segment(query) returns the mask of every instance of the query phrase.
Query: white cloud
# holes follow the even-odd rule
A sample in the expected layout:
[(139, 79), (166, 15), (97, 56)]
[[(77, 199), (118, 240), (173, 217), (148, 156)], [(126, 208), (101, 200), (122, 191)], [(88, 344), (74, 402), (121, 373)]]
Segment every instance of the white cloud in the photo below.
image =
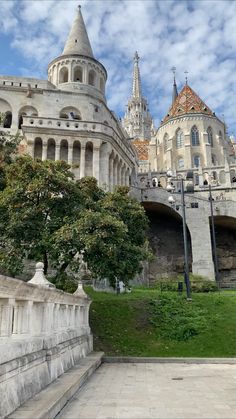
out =
[[(236, 86), (235, 64), (236, 48), (236, 1), (232, 0), (177, 1), (135, 0), (111, 0), (107, 1), (91, 0), (81, 0), (82, 10), (95, 56), (102, 61), (108, 71), (107, 96), (109, 106), (120, 115), (124, 112), (128, 97), (131, 91), (132, 75), (132, 57), (136, 49), (141, 57), (140, 65), (144, 94), (148, 99), (151, 112), (157, 122), (167, 113), (171, 101), (172, 75), (170, 69), (174, 64), (177, 68), (177, 81), (180, 88), (184, 81), (184, 71), (189, 70), (189, 84), (219, 116), (224, 114), (230, 130), (236, 132), (235, 108)], [(60, 54), (72, 21), (78, 1), (62, 0), (26, 1), (1, 0), (1, 8), (0, 33), (11, 34), (11, 46), (25, 58), (24, 66), (35, 72), (37, 76), (46, 76), (46, 68), (51, 59)]]

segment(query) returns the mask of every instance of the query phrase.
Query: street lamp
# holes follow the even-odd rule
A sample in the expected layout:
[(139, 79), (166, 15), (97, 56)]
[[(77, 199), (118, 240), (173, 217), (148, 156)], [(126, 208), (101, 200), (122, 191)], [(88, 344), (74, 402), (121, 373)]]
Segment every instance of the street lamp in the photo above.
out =
[[(181, 191), (180, 189), (181, 196), (182, 218), (183, 231), (184, 247), (184, 279), (186, 287), (187, 300), (191, 300), (191, 289), (189, 275), (188, 253), (188, 245), (187, 230), (186, 221), (185, 206), (184, 185), (184, 180), (193, 180), (193, 173), (192, 171), (188, 171), (186, 175), (186, 179), (181, 178), (180, 181), (181, 185)], [(166, 189), (170, 192), (174, 190), (174, 186), (172, 185), (170, 181), (169, 181)], [(175, 200), (173, 196), (168, 197), (168, 202), (172, 205), (174, 204)], [(173, 179), (172, 174), (172, 173), (169, 169), (167, 172), (167, 176), (169, 179)], [(174, 179), (178, 180), (179, 182), (179, 179)]]

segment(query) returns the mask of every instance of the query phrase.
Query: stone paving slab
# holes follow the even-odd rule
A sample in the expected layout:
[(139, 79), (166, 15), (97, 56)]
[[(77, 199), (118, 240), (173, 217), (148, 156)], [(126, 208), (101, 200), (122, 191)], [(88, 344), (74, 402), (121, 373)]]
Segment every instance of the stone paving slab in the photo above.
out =
[(202, 364), (178, 363), (104, 363), (99, 368), (82, 388), (74, 396), (57, 417), (57, 419), (189, 419), (236, 419), (236, 364), (214, 363)]

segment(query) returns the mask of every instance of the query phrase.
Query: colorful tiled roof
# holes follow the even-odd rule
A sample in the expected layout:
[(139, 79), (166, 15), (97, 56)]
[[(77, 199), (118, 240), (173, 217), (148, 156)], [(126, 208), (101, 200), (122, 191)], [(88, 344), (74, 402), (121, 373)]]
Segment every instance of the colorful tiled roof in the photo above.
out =
[(211, 110), (200, 98), (193, 90), (189, 85), (185, 85), (177, 97), (174, 103), (169, 110), (162, 123), (166, 123), (169, 119), (186, 114), (195, 113), (200, 113), (213, 116), (215, 114)]
[(136, 140), (132, 140), (132, 144), (133, 144), (136, 150), (138, 155), (138, 159), (141, 160), (148, 160), (148, 152), (149, 142), (148, 140), (144, 140), (134, 139)]

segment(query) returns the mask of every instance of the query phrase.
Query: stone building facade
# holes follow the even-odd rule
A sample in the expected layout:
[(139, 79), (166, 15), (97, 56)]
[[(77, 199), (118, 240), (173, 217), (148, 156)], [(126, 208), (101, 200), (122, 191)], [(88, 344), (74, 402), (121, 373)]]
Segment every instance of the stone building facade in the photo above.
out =
[(95, 59), (92, 50), (81, 12), (79, 7), (62, 54), (51, 62), (48, 67), (48, 80), (42, 80), (30, 78), (5, 76), (0, 76), (0, 112), (6, 112), (4, 126), (0, 128), (14, 134), (18, 131), (23, 137), (20, 148), (20, 152), (25, 152), (36, 158), (57, 160), (62, 159), (66, 161), (71, 165), (76, 177), (91, 176), (96, 177), (100, 186), (107, 190), (112, 190), (115, 185), (129, 185), (132, 177), (136, 171), (137, 162), (136, 153), (132, 145), (128, 140), (128, 135), (113, 112), (109, 110), (106, 103), (105, 88), (107, 77), (107, 72), (103, 65)]

